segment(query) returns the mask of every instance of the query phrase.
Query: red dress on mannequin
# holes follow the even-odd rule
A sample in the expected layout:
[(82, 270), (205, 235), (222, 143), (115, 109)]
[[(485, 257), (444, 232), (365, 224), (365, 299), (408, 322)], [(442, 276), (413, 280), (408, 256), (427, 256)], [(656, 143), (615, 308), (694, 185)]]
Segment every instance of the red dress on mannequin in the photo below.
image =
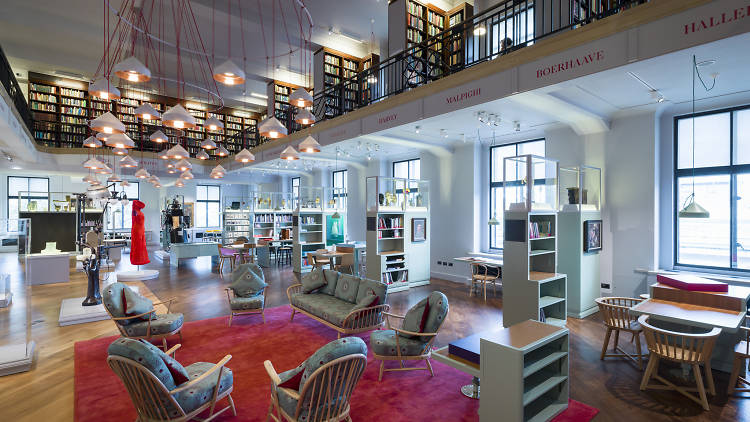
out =
[(147, 251), (145, 236), (144, 214), (140, 211), (146, 207), (144, 203), (138, 200), (132, 200), (132, 221), (131, 238), (130, 259), (131, 265), (144, 265), (150, 262)]

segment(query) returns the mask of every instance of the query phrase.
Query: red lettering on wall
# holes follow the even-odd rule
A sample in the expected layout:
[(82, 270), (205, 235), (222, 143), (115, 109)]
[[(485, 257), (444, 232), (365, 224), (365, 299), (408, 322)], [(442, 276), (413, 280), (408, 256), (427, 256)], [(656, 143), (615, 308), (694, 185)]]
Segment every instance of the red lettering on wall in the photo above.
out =
[(690, 22), (684, 25), (684, 29), (683, 34), (686, 35), (718, 26), (731, 22), (750, 17), (750, 5), (734, 9), (727, 14), (727, 12), (722, 12), (720, 16), (711, 16), (707, 18), (702, 18), (696, 21)]
[(566, 60), (566, 61), (544, 67), (536, 71), (536, 75), (537, 79), (556, 73), (567, 71), (603, 60), (604, 56), (603, 50), (599, 50), (587, 54)]
[(446, 103), (450, 104), (452, 103), (461, 102), (469, 98), (481, 95), (481, 88), (475, 88), (469, 90), (462, 93), (447, 97), (446, 98)]
[(395, 114), (391, 114), (378, 118), (378, 124), (382, 125), (383, 124), (390, 121), (395, 121), (397, 117), (397, 113), (393, 113)]

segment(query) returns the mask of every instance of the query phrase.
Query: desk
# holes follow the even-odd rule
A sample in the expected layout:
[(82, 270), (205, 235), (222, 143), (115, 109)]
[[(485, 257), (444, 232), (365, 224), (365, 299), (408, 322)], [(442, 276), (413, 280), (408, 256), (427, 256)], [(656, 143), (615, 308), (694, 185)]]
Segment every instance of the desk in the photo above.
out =
[[(471, 265), (475, 263), (485, 265), (490, 268), (495, 268), (500, 276), (502, 275), (503, 261), (502, 259), (495, 259), (477, 256), (471, 256), (467, 257), (460, 257), (454, 258), (454, 261), (465, 262)], [(471, 289), (470, 295), (475, 293), (479, 296), (480, 290), (477, 284), (476, 288)], [(472, 277), (467, 279), (471, 286), (472, 281)]]
[(202, 256), (218, 256), (218, 242), (201, 242), (197, 243), (174, 243), (170, 245), (169, 256), (170, 254), (170, 266), (177, 267), (179, 266), (179, 259), (184, 258), (194, 258)]

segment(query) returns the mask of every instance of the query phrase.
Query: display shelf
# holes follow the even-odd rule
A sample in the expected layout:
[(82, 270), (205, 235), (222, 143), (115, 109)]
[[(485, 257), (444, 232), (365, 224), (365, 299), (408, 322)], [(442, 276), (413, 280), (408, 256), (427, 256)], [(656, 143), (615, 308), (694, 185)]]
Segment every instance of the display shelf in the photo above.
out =
[[(293, 220), (292, 237), (293, 241), (292, 248), (292, 259), (293, 271), (299, 273), (308, 271), (312, 268), (311, 263), (307, 261), (307, 254), (316, 250), (325, 248), (325, 227), (323, 224), (325, 214), (321, 211), (295, 211), (293, 214)], [(305, 226), (318, 227), (321, 230), (303, 231), (300, 229)]]

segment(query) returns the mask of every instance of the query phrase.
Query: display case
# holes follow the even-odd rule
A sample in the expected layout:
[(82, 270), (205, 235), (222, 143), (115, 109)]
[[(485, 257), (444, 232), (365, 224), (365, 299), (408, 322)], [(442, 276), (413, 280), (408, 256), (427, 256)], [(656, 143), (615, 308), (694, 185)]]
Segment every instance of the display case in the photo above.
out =
[(405, 203), (407, 211), (423, 211), (429, 208), (429, 181), (423, 180), (417, 180), (409, 179), (407, 182), (407, 186), (405, 190)]
[(80, 220), (77, 211), (80, 194), (72, 192), (42, 192), (20, 191), (18, 195), (18, 215), (22, 220), (27, 219), (34, 228), (37, 235), (29, 245), (28, 253), (38, 253), (45, 248), (47, 242), (56, 242), (56, 247), (62, 251), (69, 252), (78, 250), (75, 242), (91, 228), (103, 223), (102, 218), (103, 206), (108, 197), (93, 199), (87, 197), (81, 207)]
[(533, 155), (522, 155), (504, 158), (503, 168), (504, 180), (504, 210), (521, 212), (544, 211), (558, 211), (558, 190), (559, 164), (557, 160)]
[(581, 166), (565, 167), (560, 167), (559, 174), (559, 201), (560, 211), (600, 211), (601, 187), (601, 169), (597, 167), (582, 165)]
[(253, 197), (253, 210), (256, 212), (272, 212), (274, 208), (273, 197), (274, 196), (272, 192), (254, 192)]
[(298, 211), (323, 211), (323, 190), (321, 187), (301, 186), (300, 185), (299, 192)]
[(366, 178), (366, 184), (367, 212), (397, 212), (404, 211), (406, 201), (405, 199), (406, 195), (407, 179), (399, 178), (392, 178), (377, 176), (371, 176)]
[(346, 211), (346, 206), (347, 194), (346, 190), (342, 188), (323, 187), (323, 206), (325, 211)]
[(252, 211), (252, 202), (250, 197), (244, 196), (225, 196), (223, 200), (224, 205), (223, 206), (223, 211), (235, 211), (239, 210), (246, 211)]
[(294, 210), (293, 205), (293, 197), (291, 193), (287, 192), (273, 192), (272, 195), (272, 199), (274, 206), (274, 210), (278, 212), (286, 212), (290, 213)]

